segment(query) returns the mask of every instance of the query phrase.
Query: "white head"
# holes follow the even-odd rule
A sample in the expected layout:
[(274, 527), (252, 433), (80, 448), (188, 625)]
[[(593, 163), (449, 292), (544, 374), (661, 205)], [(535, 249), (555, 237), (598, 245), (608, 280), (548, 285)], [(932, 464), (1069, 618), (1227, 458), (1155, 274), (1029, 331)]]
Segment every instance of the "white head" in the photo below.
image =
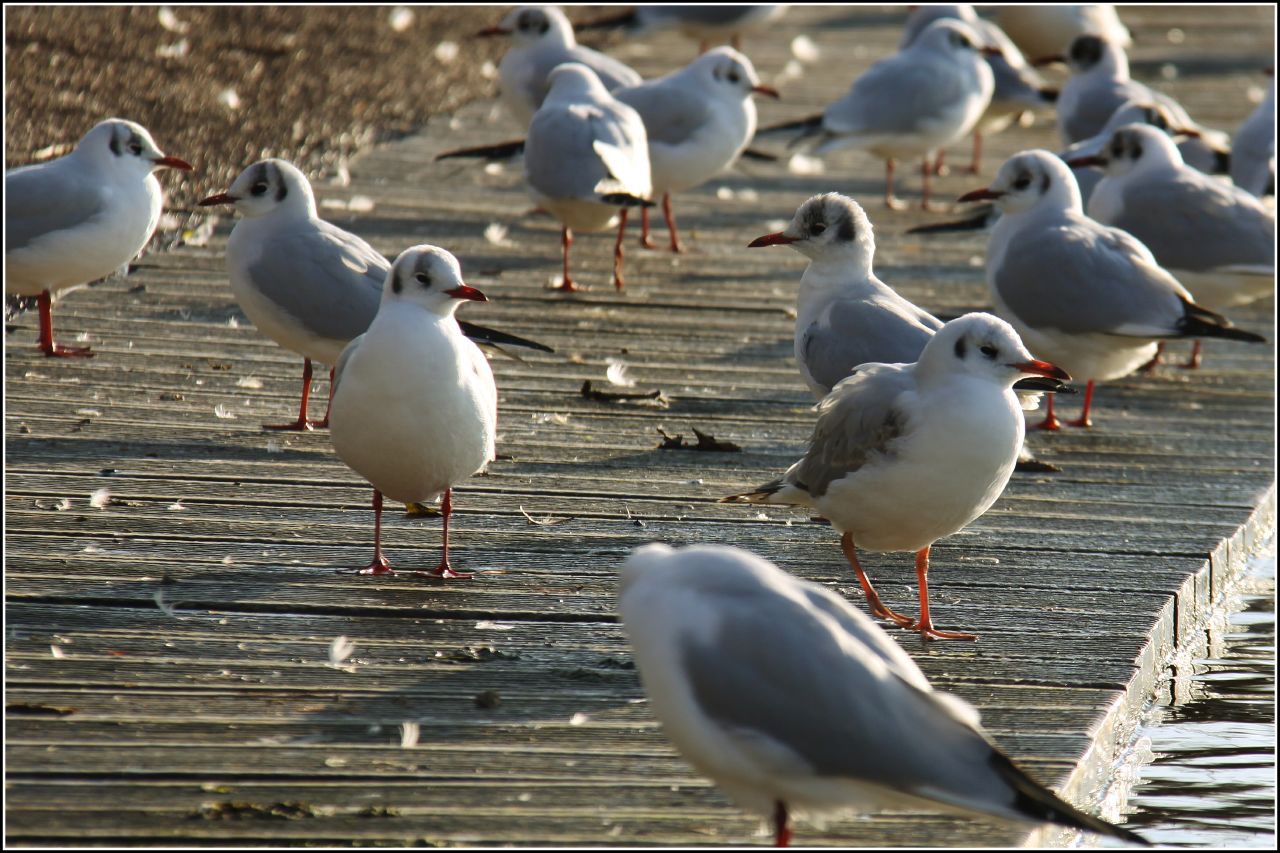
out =
[(708, 51), (697, 58), (680, 73), (697, 83), (702, 89), (714, 97), (721, 97), (731, 100), (742, 100), (757, 92), (777, 98), (779, 93), (771, 87), (762, 85), (752, 63), (748, 57), (728, 46), (721, 46)]
[(77, 145), (72, 156), (90, 163), (99, 168), (114, 170), (144, 178), (157, 168), (168, 167), (190, 172), (193, 167), (179, 158), (166, 156), (158, 147), (148, 131), (141, 125), (124, 119), (112, 118), (99, 123), (84, 136)]
[(271, 158), (253, 164), (241, 173), (226, 192), (211, 196), (199, 202), (200, 206), (231, 204), (246, 218), (254, 218), (273, 214), (283, 217), (317, 217), (317, 210), (313, 192), (307, 177), (295, 166), (283, 159)]
[(773, 245), (788, 245), (815, 261), (834, 261), (865, 274), (870, 272), (875, 248), (872, 226), (863, 209), (856, 201), (837, 193), (829, 193), (811, 197), (798, 208), (791, 222), (783, 231), (763, 236), (750, 243), (749, 248)]
[(922, 382), (941, 381), (960, 375), (977, 377), (1007, 388), (1026, 376), (1040, 376), (1069, 382), (1070, 377), (1064, 370), (1050, 363), (1035, 359), (1023, 344), (1014, 328), (1002, 319), (987, 313), (969, 313), (947, 323), (927, 342), (918, 362), (917, 374)]
[(984, 40), (972, 26), (954, 18), (940, 18), (930, 23), (910, 44), (911, 49), (926, 50), (985, 65), (983, 57), (984, 48)]
[(382, 296), (382, 305), (393, 302), (403, 302), (415, 304), (441, 316), (452, 315), (464, 300), (489, 301), (482, 292), (465, 284), (462, 279), (459, 262), (451, 253), (441, 248), (423, 244), (408, 248), (397, 257), (388, 273)]
[(529, 47), (545, 43), (567, 47), (576, 46), (576, 40), (572, 24), (557, 6), (522, 6), (509, 13), (498, 26), (487, 28), (479, 32), (479, 36), (510, 35), (515, 47)]
[(1079, 186), (1069, 166), (1055, 154), (1042, 149), (1033, 149), (1016, 154), (1004, 163), (989, 187), (968, 193), (960, 198), (961, 202), (991, 199), (1003, 214), (1023, 213), (1035, 209), (1049, 209), (1072, 210), (1082, 214), (1082, 201)]
[(1098, 35), (1086, 34), (1077, 37), (1073, 40), (1064, 59), (1074, 76), (1097, 71), (1105, 76), (1120, 79), (1127, 79), (1129, 75), (1127, 57), (1122, 47)]
[(898, 46), (899, 51), (910, 45), (930, 23), (942, 19), (955, 19), (975, 27), (979, 19), (972, 5), (919, 5), (912, 8), (904, 25), (903, 34)]
[(1136, 123), (1124, 126), (1113, 133), (1101, 153), (1089, 159), (1095, 161), (1089, 164), (1101, 166), (1108, 176), (1117, 177), (1129, 174), (1137, 175), (1169, 168), (1180, 168), (1183, 164), (1183, 159), (1174, 140), (1160, 130), (1149, 125)]
[(548, 75), (546, 85), (546, 97), (543, 104), (554, 101), (571, 103), (603, 97), (610, 97), (607, 89), (593, 70), (584, 64), (573, 62), (568, 62), (555, 66)]

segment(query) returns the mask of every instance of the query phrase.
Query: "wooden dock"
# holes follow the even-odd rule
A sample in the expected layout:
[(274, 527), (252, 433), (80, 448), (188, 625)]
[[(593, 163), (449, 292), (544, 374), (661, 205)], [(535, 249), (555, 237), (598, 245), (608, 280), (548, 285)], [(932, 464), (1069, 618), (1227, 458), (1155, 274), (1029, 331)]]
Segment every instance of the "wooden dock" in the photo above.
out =
[[(91, 360), (44, 360), (34, 349), (35, 315), (24, 315), (6, 336), (6, 842), (16, 845), (576, 845), (765, 844), (757, 820), (740, 812), (675, 754), (646, 706), (614, 608), (618, 565), (631, 548), (650, 541), (734, 543), (861, 601), (832, 529), (795, 510), (717, 504), (717, 498), (775, 476), (802, 453), (815, 417), (790, 355), (795, 291), (805, 260), (785, 248), (745, 250), (814, 193), (839, 190), (863, 201), (877, 229), (877, 272), (909, 298), (946, 318), (988, 306), (981, 263), (986, 236), (918, 238), (903, 231), (943, 215), (884, 211), (879, 163), (853, 151), (830, 156), (824, 174), (794, 175), (782, 165), (751, 163), (677, 200), (690, 251), (677, 257), (628, 247), (626, 292), (608, 287), (612, 237), (581, 235), (573, 267), (590, 292), (568, 297), (546, 289), (559, 268), (558, 226), (530, 215), (518, 165), (501, 171), (432, 160), (443, 149), (511, 138), (520, 132), (490, 103), (476, 103), (353, 162), (349, 186), (317, 183), (323, 215), (361, 234), (390, 256), (419, 241), (448, 247), (493, 303), (465, 307), (465, 318), (547, 342), (557, 354), (492, 360), (500, 391), (498, 462), (456, 491), (455, 561), (480, 575), (470, 582), (356, 578), (338, 571), (368, 562), (372, 532), (368, 487), (334, 456), (326, 433), (276, 434), (259, 427), (295, 416), (301, 360), (258, 334), (232, 301), (222, 257), (229, 217), (208, 244), (148, 255), (133, 276), (70, 294), (56, 306), (57, 330), (68, 343), (83, 332), (99, 355)], [(1274, 523), (1275, 348), (1213, 342), (1199, 373), (1169, 367), (1100, 387), (1095, 429), (1033, 435), (1032, 449), (1062, 472), (1017, 475), (989, 513), (935, 548), (936, 615), (942, 626), (978, 630), (981, 642), (933, 644), (893, 631), (935, 684), (976, 704), (994, 738), (1034, 775), (1079, 802), (1092, 803), (1161, 677), (1167, 657)], [(1271, 6), (1121, 8), (1137, 36), (1135, 71), (1180, 99), (1202, 123), (1233, 131), (1253, 107), (1244, 94), (1274, 54)], [(766, 82), (783, 72), (792, 38), (807, 33), (838, 74), (809, 65), (781, 85), (784, 102), (761, 104), (762, 123), (811, 113), (841, 93), (860, 69), (893, 49), (904, 15), (902, 8), (795, 8), (770, 38), (747, 43)], [(928, 814), (894, 814), (800, 826), (796, 843), (849, 846), (1004, 845), (1061, 839), (1013, 827)], [(440, 524), (389, 513), (383, 535), (395, 566), (435, 565)], [(1057, 147), (1051, 119), (991, 139), (985, 177), (955, 174), (936, 183), (943, 199), (983, 185), (1003, 157), (1024, 147)], [(915, 601), (909, 555), (870, 555), (865, 562), (888, 603), (909, 610)], [(614, 51), (648, 75), (692, 58), (694, 46), (670, 34)], [(691, 439), (695, 429), (741, 446), (740, 453), (659, 449), (663, 432)], [(662, 399), (610, 403), (583, 398), (584, 381), (601, 390), (662, 391)], [(1231, 316), (1276, 340), (1271, 300)], [(610, 358), (623, 360), (636, 387), (622, 390), (605, 380)], [(915, 200), (918, 178), (905, 167), (904, 197)], [(348, 658), (330, 651), (343, 636), (355, 647)]]

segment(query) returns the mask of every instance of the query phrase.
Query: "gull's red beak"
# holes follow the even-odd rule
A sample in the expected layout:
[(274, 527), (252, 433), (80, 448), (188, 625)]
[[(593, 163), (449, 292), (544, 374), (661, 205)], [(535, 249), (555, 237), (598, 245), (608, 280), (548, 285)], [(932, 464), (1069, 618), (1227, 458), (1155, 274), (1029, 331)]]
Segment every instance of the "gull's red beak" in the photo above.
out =
[(1171, 135), (1183, 136), (1191, 138), (1200, 138), (1201, 134), (1198, 130), (1189, 128), (1181, 128), (1175, 129), (1171, 128), (1170, 131)]
[(764, 95), (772, 98), (780, 100), (780, 95), (777, 90), (770, 86), (764, 85), (752, 86), (751, 92)]
[(1086, 156), (1073, 158), (1066, 161), (1067, 165), (1072, 168), (1094, 167), (1105, 168), (1108, 163), (1107, 159), (1099, 155), (1090, 155)]
[(1029, 361), (1014, 363), (1007, 365), (1019, 370), (1024, 373), (1056, 379), (1066, 382), (1071, 380), (1070, 375), (1063, 369), (1049, 362), (1034, 359)]
[(455, 288), (445, 291), (446, 294), (456, 299), (467, 300), (482, 302), (489, 302), (488, 298), (479, 290), (464, 283)]
[(991, 190), (987, 188), (984, 188), (971, 191), (959, 197), (958, 202), (970, 202), (984, 200), (994, 200), (1002, 197), (1005, 193)]
[(1040, 67), (1056, 63), (1065, 63), (1066, 59), (1063, 55), (1057, 54), (1043, 57), (1033, 60), (1030, 64), (1034, 67)]
[(787, 237), (784, 232), (777, 232), (759, 237), (748, 244), (749, 248), (777, 245), (785, 245), (797, 242), (799, 238)]
[(475, 37), (489, 37), (510, 35), (511, 31), (499, 26), (490, 26), (478, 31), (475, 35)]
[(198, 206), (209, 206), (223, 204), (233, 204), (239, 199), (225, 192), (210, 196), (198, 202)]
[(1000, 48), (991, 46), (983, 46), (979, 48), (979, 52), (984, 56), (989, 57), (999, 57), (1004, 55)]
[(194, 171), (194, 167), (180, 158), (168, 156), (164, 156), (153, 160), (154, 165), (178, 169), (184, 171)]

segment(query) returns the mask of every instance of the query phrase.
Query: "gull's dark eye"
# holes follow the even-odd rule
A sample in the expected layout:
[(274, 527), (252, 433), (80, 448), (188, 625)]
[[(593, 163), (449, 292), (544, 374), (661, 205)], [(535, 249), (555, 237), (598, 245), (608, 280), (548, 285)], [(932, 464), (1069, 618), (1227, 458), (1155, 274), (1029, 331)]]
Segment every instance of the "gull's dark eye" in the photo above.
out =
[(1013, 187), (1018, 190), (1022, 190), (1027, 188), (1031, 182), (1030, 176), (1024, 173), (1017, 178), (1013, 184)]
[(415, 279), (425, 287), (423, 288), (429, 288), (431, 285), (431, 280), (429, 275), (424, 272), (420, 272), (415, 275)]
[(735, 71), (731, 70), (727, 75), (728, 82), (735, 84), (739, 82), (740, 78), (739, 74)]
[(255, 196), (260, 196), (266, 193), (269, 187), (265, 181), (259, 181), (252, 185), (250, 192)]
[(138, 156), (142, 154), (143, 150), (143, 146), (138, 142), (135, 141), (130, 143), (129, 148), (130, 151), (133, 155)]
[(1113, 139), (1111, 146), (1111, 153), (1113, 157), (1118, 159), (1123, 157), (1124, 153), (1124, 140), (1120, 136)]
[(816, 236), (820, 235), (826, 231), (826, 225), (822, 223), (815, 223), (810, 228), (810, 233)]
[(980, 347), (980, 351), (983, 356), (993, 361), (999, 354), (999, 350), (990, 344)]

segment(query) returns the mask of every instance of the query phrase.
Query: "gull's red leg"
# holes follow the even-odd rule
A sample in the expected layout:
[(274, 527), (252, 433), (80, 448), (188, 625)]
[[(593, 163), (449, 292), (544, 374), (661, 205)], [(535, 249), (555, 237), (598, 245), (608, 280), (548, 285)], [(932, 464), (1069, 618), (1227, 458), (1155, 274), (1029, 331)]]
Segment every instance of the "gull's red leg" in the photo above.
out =
[(46, 290), (40, 293), (38, 299), (40, 333), (39, 331), (38, 347), (47, 357), (81, 357), (90, 358), (95, 356), (90, 347), (71, 347), (56, 344), (53, 339), (51, 308), (52, 300), (50, 292)]
[(842, 549), (848, 561), (853, 568), (866, 597), (868, 605), (873, 615), (890, 620), (902, 627), (908, 627), (914, 622), (911, 618), (893, 611), (883, 604), (857, 559), (851, 532), (842, 534), (841, 543)]
[(1192, 353), (1188, 361), (1178, 366), (1184, 369), (1200, 369), (1202, 358), (1202, 341), (1199, 339), (1195, 339), (1193, 345)]
[(382, 553), (380, 541), (380, 523), (382, 511), (383, 497), (381, 492), (375, 488), (373, 495), (373, 508), (375, 515), (375, 550), (373, 560), (364, 568), (355, 573), (362, 575), (383, 575), (396, 573), (392, 568)]
[(775, 829), (775, 847), (789, 847), (791, 838), (791, 830), (789, 824), (789, 816), (785, 803), (781, 800), (777, 800), (775, 807), (774, 819)]
[(299, 415), (296, 421), (284, 424), (270, 425), (264, 424), (262, 428), (268, 430), (301, 431), (308, 431), (312, 429), (312, 424), (308, 422), (306, 417), (313, 376), (311, 359), (304, 359), (303, 385)]
[(929, 204), (930, 188), (930, 177), (931, 171), (929, 160), (927, 154), (922, 158), (921, 176), (922, 174), (922, 195), (921, 210), (928, 211), (932, 209)]
[(649, 209), (646, 207), (641, 209), (641, 235), (639, 243), (642, 248), (649, 249), (655, 249), (656, 245), (651, 238), (650, 233), (650, 220)]
[(886, 207), (892, 210), (903, 210), (908, 206), (906, 202), (899, 201), (894, 197), (893, 186), (896, 161), (892, 158), (886, 159), (886, 180), (885, 201)]
[(468, 579), (474, 576), (470, 573), (457, 572), (451, 567), (448, 554), (448, 545), (449, 523), (451, 516), (451, 489), (446, 489), (444, 493), (441, 510), (443, 518), (443, 532), (442, 559), (440, 564), (431, 574), (435, 576), (447, 579)]
[(1161, 341), (1157, 343), (1157, 349), (1153, 358), (1139, 369), (1143, 374), (1148, 375), (1154, 374), (1156, 367), (1161, 363), (1163, 354), (1165, 349), (1165, 342)]
[(319, 428), (328, 428), (329, 424), (334, 387), (334, 379), (337, 368), (331, 368), (329, 375), (329, 384), (328, 400), (324, 417), (320, 422), (312, 422), (313, 426)]
[(563, 276), (562, 283), (555, 288), (556, 289), (569, 292), (578, 291), (579, 289), (570, 277), (570, 251), (572, 244), (572, 233), (568, 227), (562, 227)]
[(1094, 380), (1089, 380), (1087, 384), (1082, 412), (1077, 420), (1067, 422), (1071, 426), (1088, 428), (1092, 426), (1090, 415), (1090, 410), (1094, 387)]
[(670, 240), (670, 251), (674, 253), (679, 253), (683, 251), (683, 247), (680, 243), (675, 219), (672, 207), (670, 193), (664, 193), (663, 198), (663, 209), (665, 221), (669, 232)]
[(616, 291), (621, 291), (626, 287), (623, 278), (623, 243), (629, 210), (623, 207), (620, 212), (620, 220), (614, 252), (614, 258), (613, 281)]
[(927, 579), (930, 545), (918, 552), (916, 556), (916, 568), (919, 586), (920, 610), (920, 620), (910, 627), (921, 632), (924, 637), (930, 639), (948, 639), (973, 641), (977, 639), (977, 635), (959, 632), (944, 631), (934, 628), (931, 619), (928, 600)]
[(1055, 431), (1061, 429), (1061, 423), (1054, 413), (1054, 401), (1056, 394), (1047, 392), (1046, 413), (1045, 419), (1039, 423), (1035, 425), (1031, 428)]
[(971, 174), (975, 175), (980, 174), (981, 157), (982, 149), (982, 136), (979, 131), (974, 130), (971, 162), (967, 171)]

